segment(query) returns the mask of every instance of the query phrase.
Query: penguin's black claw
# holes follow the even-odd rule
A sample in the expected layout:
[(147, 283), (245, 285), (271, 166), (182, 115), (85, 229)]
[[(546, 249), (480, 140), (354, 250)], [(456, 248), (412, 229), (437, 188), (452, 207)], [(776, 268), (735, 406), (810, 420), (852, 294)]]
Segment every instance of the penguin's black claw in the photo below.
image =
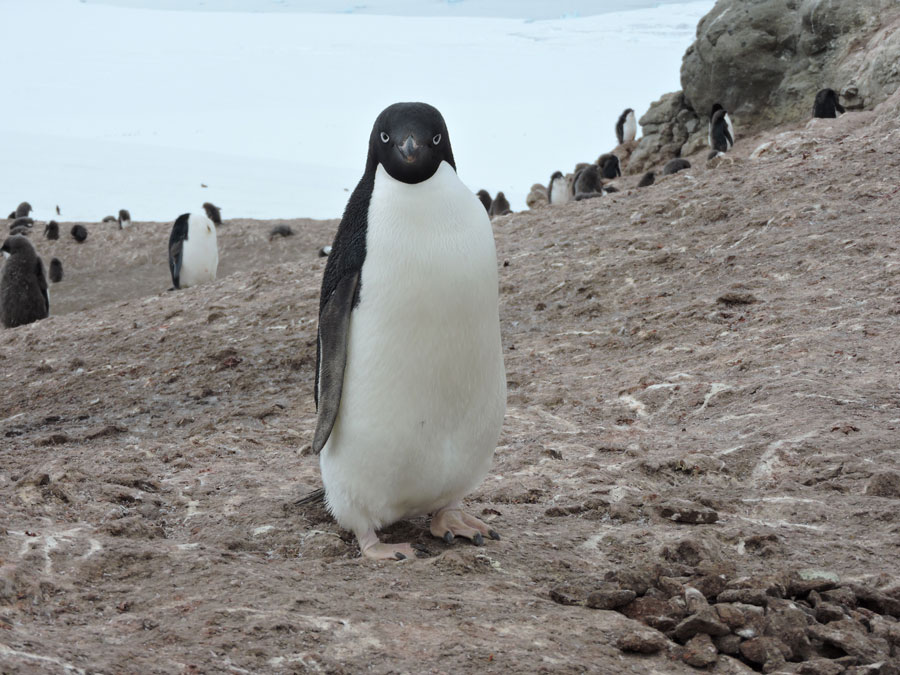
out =
[(475, 546), (484, 546), (484, 539), (481, 533), (477, 532), (473, 538), (472, 540)]
[(443, 540), (447, 545), (451, 544), (454, 540), (454, 536), (451, 531), (447, 530), (443, 536)]
[(498, 542), (501, 538), (499, 534), (495, 530), (491, 529), (488, 534), (489, 534), (490, 538)]
[(396, 551), (395, 556), (395, 557), (398, 561), (407, 559), (407, 556), (402, 553)]

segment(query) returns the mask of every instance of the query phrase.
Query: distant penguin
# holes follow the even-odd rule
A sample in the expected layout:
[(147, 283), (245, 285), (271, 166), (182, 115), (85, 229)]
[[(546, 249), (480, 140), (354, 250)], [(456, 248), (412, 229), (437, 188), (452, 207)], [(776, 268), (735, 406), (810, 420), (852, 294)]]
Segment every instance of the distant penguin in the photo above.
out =
[(58, 283), (62, 281), (63, 277), (63, 269), (61, 261), (55, 257), (51, 259), (49, 267), (49, 278), (51, 282)]
[(609, 153), (602, 155), (597, 159), (596, 164), (600, 167), (602, 178), (612, 179), (621, 176), (621, 170), (619, 160), (615, 154)]
[(730, 118), (725, 110), (720, 105), (719, 108), (712, 113), (709, 124), (708, 140), (711, 148), (717, 152), (724, 153), (728, 151), (732, 148), (734, 143), (733, 128)]
[(209, 202), (204, 202), (203, 207), (207, 216), (216, 226), (222, 225), (221, 212), (221, 208)]
[(59, 240), (59, 224), (55, 221), (51, 219), (45, 227), (44, 233), (45, 237), (49, 240)]
[(204, 203), (204, 213), (188, 213), (180, 215), (174, 222), (169, 239), (168, 256), (171, 277), (175, 289), (191, 287), (202, 283), (215, 281), (218, 263), (218, 255), (215, 217), (221, 223), (218, 209), (209, 203)]
[(11, 226), (9, 233), (11, 235), (18, 235), (29, 236), (32, 231), (32, 227), (31, 226), (19, 224)]
[(487, 524), (464, 511), (463, 498), (480, 484), (490, 469), (506, 407), (506, 384), (499, 318), (497, 259), (490, 221), (478, 199), (458, 177), (447, 127), (438, 109), (420, 102), (389, 105), (377, 118), (370, 137), (365, 172), (349, 199), (324, 271), (319, 312), (316, 397), (318, 416), (312, 448), (319, 456), (327, 507), (341, 526), (354, 532), (364, 557), (393, 561), (416, 555), (410, 544), (380, 542), (376, 531), (398, 520), (431, 514), (430, 532), (448, 544), (460, 536), (480, 545), (499, 537)]
[(112, 222), (118, 222), (117, 216), (109, 215), (105, 216), (102, 220), (103, 223)]
[(125, 209), (121, 209), (118, 213), (118, 219), (119, 229), (124, 229), (131, 226), (131, 217), (129, 211)]
[(636, 122), (633, 109), (627, 107), (620, 116), (616, 124), (616, 137), (620, 145), (634, 140), (636, 135)]
[(547, 190), (550, 205), (564, 204), (572, 200), (572, 196), (569, 191), (569, 185), (561, 171), (557, 171), (552, 174)]
[(662, 171), (662, 175), (669, 175), (674, 174), (682, 170), (690, 168), (691, 164), (688, 160), (681, 158), (675, 158), (666, 163)]
[(10, 225), (10, 233), (13, 229), (20, 228), (25, 228), (29, 230), (33, 227), (34, 223), (33, 219), (29, 217), (16, 217)]
[(651, 171), (644, 174), (638, 183), (637, 187), (644, 187), (652, 185), (655, 181), (655, 173)]
[(18, 206), (15, 212), (15, 218), (20, 218), (27, 217), (33, 210), (32, 206), (27, 202), (21, 202)]
[(56, 205), (55, 209), (57, 215), (61, 215), (61, 213), (59, 205)]
[(7, 328), (12, 328), (46, 318), (49, 314), (50, 305), (48, 287), (43, 264), (28, 238), (20, 235), (14, 235), (7, 238), (0, 249), (6, 260), (0, 276), (0, 323)]
[(601, 189), (602, 194), (610, 194), (619, 192), (618, 188), (611, 184), (605, 184)]
[(575, 200), (578, 201), (588, 198), (601, 195), (600, 190), (602, 186), (599, 171), (597, 165), (589, 165), (576, 174), (574, 185)]
[(320, 248), (318, 252), (318, 257), (325, 257), (329, 256), (332, 250), (332, 246), (327, 245)]
[(284, 224), (280, 224), (273, 227), (270, 231), (269, 235), (269, 239), (271, 240), (278, 236), (286, 237), (294, 235), (294, 232), (290, 226)]
[(819, 91), (816, 95), (813, 108), (813, 117), (818, 118), (836, 118), (840, 112), (842, 115), (845, 111), (844, 107), (840, 104), (838, 95), (833, 89), (827, 88)]
[(87, 239), (88, 235), (88, 231), (83, 225), (77, 224), (72, 227), (70, 232), (73, 238), (79, 243), (83, 243)]
[(482, 189), (475, 193), (488, 213), (490, 213), (492, 201), (493, 201), (490, 195), (490, 193), (483, 189)]
[(502, 191), (499, 191), (492, 201), (489, 213), (490, 217), (505, 215), (512, 213), (509, 202)]

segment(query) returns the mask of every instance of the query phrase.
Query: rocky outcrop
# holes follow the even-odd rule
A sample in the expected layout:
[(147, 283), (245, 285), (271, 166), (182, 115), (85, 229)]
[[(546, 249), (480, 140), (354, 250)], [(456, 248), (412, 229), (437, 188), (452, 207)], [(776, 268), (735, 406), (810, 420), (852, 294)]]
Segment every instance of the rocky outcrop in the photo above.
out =
[(842, 103), (849, 109), (870, 109), (890, 96), (900, 84), (900, 5), (894, 0), (858, 0), (850, 3), (830, 0), (720, 0), (698, 25), (696, 42), (686, 51), (681, 70), (681, 80), (686, 106), (705, 118), (715, 101), (723, 104), (741, 128), (759, 128), (808, 119), (815, 94), (820, 88), (831, 87), (840, 93)]
[(739, 133), (809, 119), (816, 91), (827, 86), (839, 92), (842, 104), (849, 110), (871, 109), (889, 97), (900, 85), (900, 4), (895, 0), (864, 0), (843, 3), (835, 0), (720, 0), (698, 25), (696, 42), (686, 51), (681, 70), (682, 91), (669, 93), (653, 103), (640, 122), (644, 133), (623, 172), (636, 174), (674, 158), (689, 155), (706, 147), (709, 110), (716, 101), (723, 104), (734, 121)]

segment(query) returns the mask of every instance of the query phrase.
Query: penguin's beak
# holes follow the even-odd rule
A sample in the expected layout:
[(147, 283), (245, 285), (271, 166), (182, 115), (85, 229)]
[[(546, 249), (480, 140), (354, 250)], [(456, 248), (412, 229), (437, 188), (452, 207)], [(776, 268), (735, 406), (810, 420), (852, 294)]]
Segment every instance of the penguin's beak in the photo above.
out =
[(408, 163), (415, 163), (419, 157), (421, 146), (417, 144), (411, 133), (403, 143), (397, 146), (397, 148), (404, 160)]

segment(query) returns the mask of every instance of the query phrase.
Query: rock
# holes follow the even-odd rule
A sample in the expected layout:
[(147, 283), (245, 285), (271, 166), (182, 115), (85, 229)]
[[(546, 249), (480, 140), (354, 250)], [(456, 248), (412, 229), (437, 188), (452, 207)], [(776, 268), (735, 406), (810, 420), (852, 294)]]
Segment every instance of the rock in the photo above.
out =
[(709, 607), (706, 597), (697, 589), (691, 586), (686, 586), (684, 593), (684, 598), (688, 614), (693, 614), (701, 610)]
[(627, 652), (634, 652), (644, 654), (654, 654), (666, 649), (670, 643), (667, 638), (660, 632), (649, 628), (644, 628), (627, 632), (619, 637), (616, 642), (617, 649)]
[(764, 635), (778, 638), (790, 650), (786, 658), (795, 660), (808, 658), (811, 654), (812, 650), (807, 633), (807, 615), (790, 600), (773, 599), (769, 603), (765, 617)]
[(703, 633), (713, 636), (721, 636), (729, 634), (731, 631), (729, 627), (720, 621), (715, 611), (711, 608), (707, 607), (691, 615), (684, 619), (675, 627), (674, 634), (677, 640), (684, 642), (698, 634)]
[(647, 567), (635, 567), (633, 568), (623, 568), (608, 572), (605, 576), (606, 582), (614, 582), (617, 587), (634, 591), (636, 595), (641, 596), (645, 594), (654, 584), (657, 575), (654, 569)]
[(790, 650), (777, 638), (765, 636), (747, 640), (740, 645), (740, 653), (747, 661), (763, 666), (763, 672), (771, 672), (783, 664)]
[(831, 622), (825, 626), (814, 624), (807, 627), (808, 636), (840, 649), (848, 655), (858, 657), (860, 664), (867, 664), (874, 663), (887, 657), (889, 653), (889, 644), (882, 638), (868, 635), (864, 627), (848, 618)]
[(900, 601), (876, 590), (859, 584), (849, 584), (848, 587), (852, 590), (856, 597), (858, 607), (863, 607), (881, 614), (886, 614), (895, 617), (900, 617)]
[(707, 634), (698, 634), (689, 640), (685, 646), (681, 657), (683, 661), (692, 666), (699, 668), (705, 668), (712, 665), (717, 661), (718, 655), (718, 651), (711, 637)]
[(856, 608), (857, 604), (856, 595), (851, 588), (845, 586), (821, 593), (821, 597), (826, 600), (843, 606), (849, 609)]
[(631, 590), (610, 588), (596, 590), (590, 593), (586, 601), (586, 606), (593, 609), (612, 610), (626, 605), (634, 600), (636, 596), (635, 592)]
[(741, 588), (739, 589), (727, 589), (718, 594), (716, 599), (717, 603), (740, 603), (760, 606), (764, 607), (768, 602), (769, 597), (764, 589), (749, 589)]
[(896, 660), (892, 662), (881, 662), (877, 663), (851, 667), (843, 672), (847, 675), (896, 675), (900, 674), (900, 666)]
[(895, 0), (870, 0), (858, 3), (819, 2), (814, 0), (720, 0), (698, 25), (696, 41), (688, 49), (680, 66), (685, 105), (705, 117), (715, 102), (722, 103), (735, 121), (740, 141), (740, 129), (801, 121), (810, 118), (814, 93), (824, 86), (832, 86), (848, 96), (847, 103), (857, 108), (871, 108), (891, 95), (900, 83), (900, 34), (890, 26), (897, 17)]
[(822, 601), (817, 604), (815, 611), (815, 619), (820, 623), (824, 624), (846, 618), (846, 614), (840, 605), (833, 603)]
[(845, 672), (844, 666), (828, 659), (822, 658), (816, 658), (801, 664), (795, 672), (799, 675), (839, 675)]
[(569, 605), (569, 606), (578, 604), (578, 600), (569, 589), (561, 588), (556, 588), (549, 591), (549, 596), (551, 600), (558, 604), (565, 605)]
[(699, 590), (708, 601), (714, 601), (716, 598), (726, 587), (727, 580), (725, 576), (720, 574), (710, 574), (691, 580), (690, 585)]
[(619, 610), (623, 614), (629, 618), (639, 621), (658, 630), (665, 632), (671, 631), (684, 616), (684, 612), (672, 602), (650, 597), (639, 597)]
[(683, 595), (685, 587), (681, 582), (674, 578), (666, 576), (660, 576), (657, 582), (657, 586), (667, 597), (679, 596)]
[(729, 628), (734, 629), (744, 626), (747, 622), (744, 612), (738, 607), (730, 603), (720, 603), (713, 606), (720, 621), (726, 624)]
[(806, 597), (812, 590), (819, 593), (835, 588), (840, 580), (838, 575), (832, 572), (822, 570), (808, 569), (804, 569), (788, 575), (785, 579), (786, 596), (791, 597)]
[(739, 648), (742, 641), (740, 637), (734, 634), (731, 634), (714, 638), (714, 643), (720, 653), (731, 655), (739, 655)]
[(871, 496), (900, 499), (900, 473), (889, 471), (874, 474), (866, 487), (865, 494)]
[(663, 518), (676, 522), (690, 524), (707, 524), (716, 522), (718, 519), (718, 513), (714, 510), (704, 506), (687, 500), (675, 499), (671, 499), (659, 504), (655, 508), (656, 512)]

